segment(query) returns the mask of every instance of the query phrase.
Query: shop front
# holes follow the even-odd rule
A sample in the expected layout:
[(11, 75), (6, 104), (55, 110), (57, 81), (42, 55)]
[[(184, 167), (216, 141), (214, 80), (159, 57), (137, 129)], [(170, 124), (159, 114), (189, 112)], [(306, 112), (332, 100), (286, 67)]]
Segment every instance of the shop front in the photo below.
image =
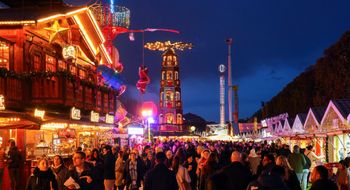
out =
[[(22, 158), (25, 158), (26, 142), (24, 136), (27, 131), (34, 131), (39, 129), (40, 125), (36, 119), (27, 114), (22, 112), (13, 111), (7, 110), (4, 106), (0, 112), (0, 148), (3, 149), (6, 154), (9, 149), (8, 144), (9, 139), (14, 140)], [(31, 171), (30, 168), (30, 162), (26, 162), (21, 163), (20, 168), (20, 178), (25, 179), (29, 176)], [(5, 168), (3, 178), (3, 184), (2, 189), (10, 189), (9, 182), (9, 174), (6, 166)], [(20, 184), (20, 188), (24, 188), (24, 184)]]
[(350, 106), (350, 102), (345, 100), (331, 100), (328, 105), (324, 115), (322, 119), (320, 129), (325, 132), (326, 132), (327, 136), (327, 154), (326, 154), (328, 162), (332, 163), (333, 162), (338, 162), (348, 156), (348, 151), (350, 147), (349, 136), (349, 125), (346, 119), (349, 114), (348, 107)]
[(328, 135), (328, 142), (327, 140), (328, 146), (328, 158), (329, 162), (340, 162), (338, 161), (343, 160), (347, 157), (350, 156), (350, 151), (349, 153), (350, 147), (350, 135), (348, 132), (342, 131), (338, 131), (336, 132), (329, 132)]
[(132, 122), (125, 126), (127, 129), (129, 137), (129, 143), (130, 147), (134, 147), (135, 145), (142, 144), (144, 142), (145, 138), (145, 128), (143, 124), (136, 122)]

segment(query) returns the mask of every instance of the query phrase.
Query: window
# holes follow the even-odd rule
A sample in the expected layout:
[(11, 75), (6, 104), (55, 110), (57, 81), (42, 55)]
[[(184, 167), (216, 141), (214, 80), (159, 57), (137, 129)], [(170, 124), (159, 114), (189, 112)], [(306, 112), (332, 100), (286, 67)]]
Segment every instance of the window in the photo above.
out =
[(11, 44), (9, 44), (5, 42), (0, 42), (0, 68), (5, 68), (9, 69), (9, 60), (10, 56), (9, 53), (10, 47), (9, 49), (10, 45)]
[(161, 113), (159, 116), (159, 123), (163, 123), (163, 115)]
[(175, 80), (178, 80), (178, 73), (179, 72), (175, 71)]
[(77, 73), (77, 68), (75, 66), (71, 65), (70, 66), (70, 70), (71, 74), (76, 75)]
[(52, 57), (54, 56), (46, 55), (46, 71), (51, 71), (55, 72), (56, 70), (56, 62), (57, 64), (56, 58)]
[(162, 71), (162, 80), (165, 80), (165, 71)]
[(84, 70), (80, 69), (79, 70), (79, 76), (81, 79), (85, 79), (86, 77), (86, 72)]
[(167, 80), (172, 80), (173, 79), (173, 75), (172, 71), (167, 71)]
[(171, 66), (172, 64), (172, 56), (167, 56), (167, 65)]
[(171, 91), (166, 91), (166, 99), (165, 97), (166, 101), (173, 101), (173, 92)]
[(161, 92), (160, 95), (160, 100), (163, 100), (164, 92)]
[(67, 66), (66, 62), (65, 62), (61, 60), (59, 60), (58, 63), (58, 70), (65, 71), (67, 70)]
[(41, 56), (37, 54), (34, 54), (33, 59), (33, 69), (36, 71), (40, 71), (41, 69)]
[(174, 97), (174, 93), (171, 91), (166, 91), (165, 100), (165, 106), (168, 108), (172, 108), (174, 106), (173, 103)]
[(167, 113), (166, 116), (166, 123), (172, 124), (174, 119), (173, 116), (173, 114), (171, 113)]
[(180, 100), (180, 92), (176, 92), (175, 96), (175, 100), (178, 101)]
[(182, 124), (182, 115), (181, 114), (177, 114), (177, 124)]

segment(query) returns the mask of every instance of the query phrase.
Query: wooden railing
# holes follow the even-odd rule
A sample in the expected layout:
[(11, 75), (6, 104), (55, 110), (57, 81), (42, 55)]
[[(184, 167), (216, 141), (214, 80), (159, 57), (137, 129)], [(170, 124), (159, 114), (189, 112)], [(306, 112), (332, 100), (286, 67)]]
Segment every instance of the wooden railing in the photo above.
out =
[(100, 88), (99, 86), (84, 85), (83, 83), (71, 80), (64, 76), (56, 76), (58, 77), (44, 78), (33, 78), (31, 81), (31, 98), (29, 103), (35, 105), (42, 104), (49, 105), (62, 104), (65, 106), (71, 107), (75, 106), (76, 108), (88, 110), (94, 110), (105, 113), (115, 112), (116, 108), (116, 98), (117, 92), (113, 90), (104, 88)]
[(15, 78), (11, 78), (7, 77), (8, 78), (1, 78), (0, 76), (0, 95), (3, 95), (5, 98), (5, 106), (8, 107), (17, 108), (21, 108), (22, 104), (23, 90), (22, 85), (22, 81), (19, 79)]

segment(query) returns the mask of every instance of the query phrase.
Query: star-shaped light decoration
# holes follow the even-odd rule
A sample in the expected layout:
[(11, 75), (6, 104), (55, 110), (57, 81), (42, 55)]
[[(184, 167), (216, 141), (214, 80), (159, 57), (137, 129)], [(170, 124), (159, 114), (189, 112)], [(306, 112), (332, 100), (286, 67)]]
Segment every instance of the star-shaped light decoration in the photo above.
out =
[(51, 27), (45, 28), (43, 29), (50, 31), (51, 33), (49, 37), (49, 43), (53, 42), (53, 41), (59, 33), (65, 31), (69, 30), (69, 28), (64, 28), (60, 26), (58, 21), (57, 20), (52, 23)]

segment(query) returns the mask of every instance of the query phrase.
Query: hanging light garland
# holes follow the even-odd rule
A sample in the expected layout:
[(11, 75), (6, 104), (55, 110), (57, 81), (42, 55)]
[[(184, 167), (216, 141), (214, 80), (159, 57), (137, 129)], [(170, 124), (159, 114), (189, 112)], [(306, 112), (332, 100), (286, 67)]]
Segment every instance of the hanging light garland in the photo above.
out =
[(171, 43), (170, 41), (162, 42), (156, 41), (158, 42), (151, 43), (147, 43), (143, 46), (147, 49), (154, 51), (156, 50), (161, 51), (165, 51), (171, 49), (181, 50), (182, 51), (186, 49), (192, 49), (193, 46), (192, 43), (177, 42)]

